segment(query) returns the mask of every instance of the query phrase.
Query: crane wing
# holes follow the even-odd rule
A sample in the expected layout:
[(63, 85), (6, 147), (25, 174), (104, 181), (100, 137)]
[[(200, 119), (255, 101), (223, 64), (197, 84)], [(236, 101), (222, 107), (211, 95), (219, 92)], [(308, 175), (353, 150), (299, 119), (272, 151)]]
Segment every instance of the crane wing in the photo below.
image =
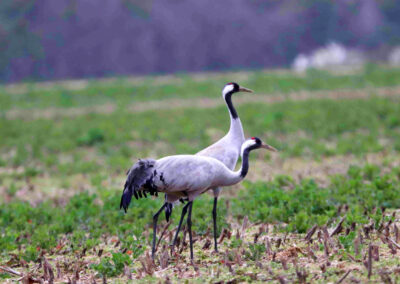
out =
[[(125, 213), (132, 199), (133, 194), (137, 200), (139, 196), (142, 197), (142, 193), (140, 190), (143, 186), (148, 185), (152, 182), (154, 167), (156, 160), (152, 159), (141, 159), (131, 167), (127, 174), (127, 179), (125, 183), (123, 193), (121, 198), (120, 209), (124, 207)], [(149, 190), (150, 194), (154, 194), (155, 193)], [(146, 196), (145, 190), (143, 193)]]

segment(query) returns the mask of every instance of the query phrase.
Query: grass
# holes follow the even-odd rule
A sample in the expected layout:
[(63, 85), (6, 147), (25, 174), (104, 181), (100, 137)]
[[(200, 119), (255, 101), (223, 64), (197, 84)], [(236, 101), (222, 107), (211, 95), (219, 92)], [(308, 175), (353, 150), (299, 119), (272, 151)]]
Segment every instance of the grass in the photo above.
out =
[[(233, 214), (240, 218), (247, 216), (254, 222), (262, 221), (268, 223), (283, 222), (285, 225), (283, 229), (292, 232), (304, 233), (315, 224), (322, 226), (337, 216), (339, 206), (347, 205), (347, 220), (348, 225), (354, 222), (358, 224), (366, 224), (370, 216), (364, 214), (378, 208), (400, 208), (400, 201), (396, 198), (399, 188), (400, 168), (395, 168), (389, 173), (382, 174), (379, 167), (368, 165), (363, 168), (354, 166), (349, 169), (347, 175), (341, 175), (333, 176), (331, 185), (327, 187), (320, 187), (312, 180), (305, 179), (298, 185), (289, 176), (278, 176), (273, 182), (265, 183), (246, 184), (245, 189), (239, 192), (238, 198), (233, 200), (233, 208), (238, 210)], [(285, 188), (291, 190), (283, 190)]]
[(72, 107), (99, 105), (109, 103), (115, 104), (122, 108), (131, 103), (144, 101), (161, 100), (171, 98), (181, 98), (214, 97), (220, 93), (221, 87), (228, 82), (235, 80), (244, 86), (250, 87), (260, 94), (287, 93), (297, 91), (303, 91), (351, 89), (394, 86), (400, 84), (400, 69), (396, 69), (373, 65), (369, 65), (360, 72), (353, 74), (341, 75), (333, 74), (327, 71), (311, 70), (304, 75), (299, 75), (289, 72), (255, 72), (222, 73), (217, 76), (204, 74), (203, 79), (198, 79), (196, 75), (178, 74), (175, 78), (168, 80), (156, 77), (147, 77), (140, 80), (133, 81), (128, 78), (122, 78), (101, 82), (94, 80), (77, 88), (64, 84), (56, 84), (50, 87), (42, 84), (28, 83), (25, 87), (9, 88), (0, 88), (0, 111), (15, 109), (27, 109), (57, 107), (65, 108)]
[[(47, 201), (33, 208), (26, 203), (15, 200), (0, 209), (1, 221), (0, 256), (5, 260), (12, 256), (12, 262), (19, 263), (23, 262), (30, 263), (29, 267), (34, 267), (34, 263), (44, 255), (49, 255), (53, 259), (59, 259), (61, 266), (65, 255), (78, 258), (82, 257), (88, 263), (81, 268), (84, 274), (98, 272), (98, 277), (116, 277), (123, 274), (125, 265), (130, 265), (132, 273), (139, 273), (141, 268), (135, 260), (148, 250), (151, 234), (149, 223), (152, 214), (162, 204), (159, 199), (134, 202), (126, 216), (118, 209), (120, 190), (99, 187), (96, 194), (81, 193), (74, 196), (61, 208)], [(271, 233), (264, 236), (278, 236), (284, 233), (304, 233), (314, 225), (322, 226), (336, 223), (339, 217), (345, 216), (344, 228), (348, 228), (350, 232), (334, 238), (342, 245), (343, 252), (354, 254), (354, 241), (356, 234), (362, 233), (361, 229), (372, 221), (373, 228), (377, 230), (395, 218), (384, 214), (385, 208), (398, 208), (400, 203), (396, 199), (399, 185), (400, 169), (395, 167), (390, 173), (382, 173), (379, 168), (367, 166), (363, 168), (352, 167), (346, 175), (335, 176), (331, 186), (326, 188), (319, 187), (311, 180), (296, 184), (288, 177), (278, 177), (270, 183), (246, 183), (244, 188), (238, 192), (238, 198), (228, 199), (229, 205), (223, 202), (219, 208), (219, 228), (235, 234), (235, 223), (248, 217), (251, 222), (273, 224)], [(247, 227), (242, 232), (225, 240), (220, 247), (221, 253), (213, 260), (213, 264), (225, 263), (227, 257), (232, 261), (236, 271), (233, 275), (244, 281), (247, 277), (240, 274), (241, 266), (236, 261), (237, 256), (232, 251), (241, 250), (242, 262), (256, 269), (258, 262), (268, 259), (265, 243), (252, 242), (246, 239)], [(195, 202), (194, 210), (194, 230), (199, 237), (210, 241), (211, 237), (207, 229), (211, 223), (211, 198), (206, 196)], [(211, 249), (201, 252), (202, 241), (196, 245), (196, 262), (200, 267), (210, 261)], [(186, 260), (169, 260), (172, 266)], [(175, 226), (179, 215), (177, 209), (173, 216)], [(333, 254), (329, 261), (343, 257)], [(228, 222), (225, 216), (232, 216), (233, 223)], [(90, 256), (90, 254), (98, 255), (101, 249), (103, 257)], [(169, 243), (165, 240), (160, 243), (163, 247)], [(224, 280), (223, 272), (218, 280)], [(248, 230), (252, 231), (250, 224)]]
[[(2, 163), (11, 166), (23, 166), (27, 168), (26, 175), (34, 175), (44, 171), (53, 173), (67, 174), (97, 172), (101, 167), (106, 167), (111, 172), (121, 172), (131, 165), (132, 157), (155, 156), (176, 153), (193, 153), (213, 142), (208, 134), (210, 129), (222, 134), (229, 128), (226, 107), (220, 107), (215, 109), (190, 109), (140, 113), (118, 112), (108, 115), (96, 114), (51, 120), (40, 119), (28, 121), (0, 119), (1, 126), (0, 133), (0, 156)], [(259, 136), (281, 150), (283, 156), (288, 157), (310, 156), (315, 158), (325, 156), (349, 154), (362, 155), (366, 153), (384, 151), (398, 151), (400, 147), (400, 120), (398, 114), (400, 110), (398, 99), (372, 98), (368, 100), (350, 100), (340, 101), (320, 100), (296, 102), (290, 101), (279, 103), (273, 105), (251, 104), (241, 106), (239, 112), (248, 136)]]
[[(376, 208), (398, 208), (400, 201), (396, 199), (400, 176), (400, 168), (395, 168), (389, 173), (382, 174), (378, 168), (369, 165), (364, 168), (351, 167), (346, 175), (335, 176), (330, 187), (321, 188), (311, 180), (305, 180), (298, 184), (291, 181), (290, 177), (280, 176), (268, 183), (246, 183), (243, 189), (238, 192), (238, 198), (228, 199), (232, 203), (228, 211), (225, 205), (220, 206), (219, 216), (231, 215), (239, 220), (247, 216), (252, 222), (284, 223), (283, 231), (304, 233), (315, 224), (324, 225), (331, 219), (337, 217), (337, 208), (342, 205), (347, 205), (347, 221), (350, 225), (354, 221), (365, 225), (370, 214), (358, 220), (356, 216), (362, 216)], [(15, 200), (0, 209), (2, 219), (0, 220), (4, 235), (0, 242), (0, 246), (3, 256), (9, 251), (18, 250), (23, 245), (33, 245), (28, 251), (19, 251), (21, 257), (28, 261), (37, 259), (38, 254), (37, 248), (49, 250), (55, 249), (62, 235), (67, 234), (77, 247), (86, 247), (90, 249), (97, 243), (93, 240), (101, 237), (106, 231), (109, 236), (116, 235), (121, 240), (134, 235), (138, 240), (151, 219), (151, 214), (162, 205), (160, 198), (143, 202), (134, 201), (128, 214), (123, 214), (118, 208), (121, 193), (119, 189), (110, 189), (99, 186), (94, 195), (86, 192), (75, 195), (69, 199), (66, 205), (60, 208), (49, 201), (41, 203), (35, 207), (31, 207), (28, 203)], [(195, 207), (203, 209), (196, 212), (195, 230), (200, 234), (204, 234), (211, 222), (211, 198), (206, 197), (195, 202)], [(224, 218), (219, 218), (219, 227), (229, 227)], [(126, 249), (133, 249), (136, 244), (124, 243)], [(381, 212), (377, 225), (382, 217)], [(177, 222), (178, 216), (174, 216)]]
[[(175, 254), (170, 255), (168, 247), (179, 218), (181, 206), (175, 208), (170, 226), (163, 220), (159, 226), (159, 236), (165, 227), (165, 234), (159, 245), (155, 264), (148, 255), (152, 234), (151, 217), (162, 204), (162, 198), (134, 201), (126, 215), (118, 207), (125, 171), (137, 157), (157, 157), (178, 153), (194, 153), (225, 134), (229, 121), (225, 107), (177, 109), (131, 113), (123, 106), (129, 102), (162, 99), (166, 97), (188, 98), (214, 96), (229, 78), (227, 74), (201, 77), (183, 75), (162, 82), (159, 78), (148, 78), (133, 82), (123, 78), (113, 81), (91, 81), (82, 88), (73, 90), (61, 84), (48, 86), (28, 84), (26, 92), (3, 87), (0, 99), (3, 111), (11, 109), (44, 109), (54, 107), (91, 106), (110, 102), (120, 105), (116, 112), (89, 114), (79, 116), (33, 119), (0, 119), (0, 266), (11, 267), (27, 277), (50, 280), (52, 271), (57, 281), (75, 280), (85, 282), (107, 280), (114, 283), (124, 283), (130, 278), (143, 283), (168, 279), (173, 282), (189, 279), (194, 282), (243, 281), (277, 281), (325, 283), (337, 281), (349, 271), (346, 281), (399, 281), (396, 243), (400, 242), (399, 223), (396, 213), (400, 205), (397, 196), (400, 188), (400, 169), (395, 160), (400, 150), (400, 109), (397, 97), (370, 97), (365, 99), (286, 101), (272, 104), (244, 104), (237, 108), (247, 135), (257, 135), (280, 150), (280, 160), (285, 161), (295, 158), (310, 163), (332, 157), (351, 155), (364, 158), (374, 152), (390, 159), (379, 164), (370, 161), (364, 166), (354, 165), (338, 174), (330, 174), (322, 184), (305, 176), (276, 175), (269, 179), (246, 181), (236, 188), (224, 190), (219, 202), (218, 223), (220, 238), (220, 253), (213, 253), (211, 224), (212, 196), (205, 195), (194, 202), (193, 219), (195, 246), (195, 261), (193, 267), (188, 262), (188, 243), (181, 236)], [(263, 93), (320, 90), (354, 89), (397, 85), (399, 70), (369, 65), (364, 71), (346, 76), (312, 71), (301, 77), (288, 72), (274, 73), (255, 72), (230, 74), (244, 85)], [(272, 157), (258, 151), (251, 159), (274, 168)], [(0, 279), (17, 279), (13, 275), (0, 271)], [(314, 235), (305, 239), (305, 234), (315, 227)], [(368, 278), (368, 267), (372, 267), (372, 275)]]

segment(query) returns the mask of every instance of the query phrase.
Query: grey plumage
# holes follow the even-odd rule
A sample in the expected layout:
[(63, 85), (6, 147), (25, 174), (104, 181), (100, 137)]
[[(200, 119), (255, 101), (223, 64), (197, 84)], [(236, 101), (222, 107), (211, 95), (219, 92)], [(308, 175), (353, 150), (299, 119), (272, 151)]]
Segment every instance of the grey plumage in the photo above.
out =
[[(152, 253), (153, 257), (155, 250), (156, 228), (157, 219), (161, 211), (170, 204), (178, 200), (183, 198), (188, 201), (188, 206), (185, 205), (179, 226), (180, 226), (187, 209), (189, 213), (188, 218), (188, 225), (191, 224), (191, 213), (193, 201), (197, 196), (205, 192), (211, 188), (233, 185), (239, 182), (246, 176), (248, 169), (248, 156), (250, 151), (259, 148), (265, 148), (271, 150), (276, 150), (272, 147), (262, 143), (260, 139), (253, 137), (243, 143), (241, 151), (242, 159), (242, 167), (237, 171), (233, 171), (226, 167), (223, 163), (218, 160), (213, 158), (193, 155), (177, 155), (165, 157), (157, 160), (141, 160), (134, 164), (128, 173), (127, 179), (121, 199), (121, 206), (126, 210), (131, 202), (132, 194), (137, 198), (146, 193), (162, 192), (166, 194), (166, 201), (159, 211), (154, 216), (154, 227)], [(192, 241), (190, 244), (191, 252), (191, 257), (193, 257)], [(175, 235), (174, 242), (175, 242), (179, 229)]]
[[(252, 92), (252, 90), (240, 86), (236, 83), (232, 82), (225, 85), (222, 91), (222, 95), (227, 105), (230, 117), (230, 128), (227, 134), (222, 138), (213, 144), (197, 153), (196, 155), (210, 157), (214, 158), (220, 161), (232, 170), (235, 168), (239, 157), (242, 144), (245, 140), (243, 128), (241, 122), (233, 105), (232, 100), (232, 95), (237, 92)], [(217, 187), (212, 189), (214, 193), (214, 197), (218, 199), (220, 188)], [(216, 202), (214, 202), (214, 203), (216, 207)]]
[(232, 177), (232, 173), (224, 164), (217, 160), (209, 157), (203, 157), (192, 155), (175, 155), (156, 160), (147, 159), (139, 161), (133, 165), (128, 174), (121, 201), (121, 207), (126, 210), (131, 200), (132, 195), (139, 198), (146, 193), (161, 192), (167, 194), (167, 202), (171, 203), (183, 198), (192, 201), (200, 194), (212, 187), (218, 185), (229, 185)]
[[(232, 95), (237, 92), (252, 92), (252, 90), (242, 87), (241, 87), (236, 83), (228, 83), (222, 90), (223, 99), (224, 99), (227, 105), (230, 117), (230, 128), (227, 134), (222, 138), (216, 142), (204, 149), (197, 153), (196, 155), (203, 156), (212, 157), (220, 161), (224, 164), (230, 169), (233, 170), (235, 167), (239, 157), (242, 144), (245, 140), (242, 124), (238, 115), (233, 105), (232, 100)], [(214, 195), (218, 197), (219, 190), (214, 188)]]

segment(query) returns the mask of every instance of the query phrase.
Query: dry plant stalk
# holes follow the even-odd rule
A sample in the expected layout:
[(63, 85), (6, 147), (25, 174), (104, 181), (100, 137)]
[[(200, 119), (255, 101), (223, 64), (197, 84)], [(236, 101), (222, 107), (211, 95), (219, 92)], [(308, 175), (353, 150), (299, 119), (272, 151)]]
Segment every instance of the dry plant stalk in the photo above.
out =
[(334, 229), (330, 235), (330, 237), (334, 236), (334, 235), (339, 233), (341, 232), (343, 228), (342, 225), (346, 217), (347, 216), (343, 216), (338, 224), (335, 229)]
[(164, 227), (162, 232), (160, 236), (156, 245), (155, 251), (157, 251), (158, 248), (160, 243), (163, 238), (165, 234), (165, 233), (170, 225), (171, 223), (171, 221), (169, 221)]
[(347, 276), (351, 273), (352, 269), (348, 270), (336, 283), (337, 284), (339, 284), (343, 282)]
[(369, 280), (372, 274), (372, 246), (373, 245), (369, 244), (368, 253), (368, 260), (367, 264), (368, 272), (368, 278)]
[(312, 237), (316, 231), (318, 227), (317, 223), (316, 225), (313, 226), (307, 233), (305, 239), (308, 242), (310, 242)]

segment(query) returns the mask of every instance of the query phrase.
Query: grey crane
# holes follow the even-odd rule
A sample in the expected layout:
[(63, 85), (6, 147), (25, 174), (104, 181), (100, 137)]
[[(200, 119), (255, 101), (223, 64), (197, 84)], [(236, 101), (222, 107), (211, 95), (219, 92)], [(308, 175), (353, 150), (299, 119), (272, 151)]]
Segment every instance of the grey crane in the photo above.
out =
[[(233, 82), (226, 84), (222, 91), (222, 94), (228, 108), (230, 116), (230, 128), (227, 134), (222, 138), (213, 144), (199, 152), (195, 155), (213, 157), (225, 164), (229, 169), (233, 170), (235, 167), (240, 154), (241, 145), (245, 140), (242, 124), (231, 99), (232, 95), (237, 92), (254, 92), (251, 90), (240, 86), (236, 83)], [(216, 219), (217, 215), (217, 202), (220, 191), (220, 187), (213, 188), (214, 197), (214, 201), (212, 214), (213, 218), (214, 246), (215, 251), (218, 251), (217, 244), (217, 224)]]
[[(152, 253), (153, 259), (155, 253), (156, 233), (158, 217), (168, 202), (172, 203), (180, 199), (183, 199), (188, 202), (183, 208), (181, 218), (178, 227), (178, 232), (187, 211), (187, 225), (189, 234), (190, 250), (191, 259), (193, 259), (193, 247), (191, 226), (193, 221), (191, 221), (193, 200), (199, 195), (210, 189), (226, 186), (230, 186), (239, 182), (246, 176), (249, 168), (249, 155), (250, 151), (261, 148), (264, 148), (271, 151), (277, 151), (274, 147), (263, 143), (258, 137), (252, 137), (244, 142), (241, 147), (242, 166), (238, 171), (233, 171), (217, 159), (210, 157), (195, 155), (180, 155), (168, 156), (157, 160), (149, 159), (140, 160), (132, 166), (128, 173), (121, 199), (120, 208), (124, 208), (125, 212), (129, 206), (133, 195), (137, 199), (144, 196), (148, 193), (154, 195), (159, 192), (166, 194), (166, 202), (157, 212), (153, 217), (153, 234)], [(174, 244), (177, 236), (176, 232), (174, 240)]]
[[(234, 106), (232, 102), (232, 94), (239, 92), (254, 92), (251, 90), (241, 86), (234, 82), (231, 82), (226, 84), (222, 90), (222, 96), (226, 103), (230, 117), (230, 128), (227, 134), (219, 140), (196, 154), (199, 156), (205, 156), (214, 158), (220, 161), (232, 170), (235, 168), (240, 154), (241, 146), (245, 139), (242, 124)], [(217, 215), (217, 203), (220, 190), (219, 186), (214, 188), (212, 188), (214, 196), (214, 201), (212, 214), (213, 218), (214, 246), (215, 251), (218, 251), (217, 244), (217, 223), (216, 219)], [(167, 203), (168, 196), (166, 196), (166, 201), (165, 210), (167, 221), (172, 213), (173, 204), (168, 202)], [(176, 234), (179, 233), (179, 226)], [(175, 246), (173, 242), (172, 247)]]

